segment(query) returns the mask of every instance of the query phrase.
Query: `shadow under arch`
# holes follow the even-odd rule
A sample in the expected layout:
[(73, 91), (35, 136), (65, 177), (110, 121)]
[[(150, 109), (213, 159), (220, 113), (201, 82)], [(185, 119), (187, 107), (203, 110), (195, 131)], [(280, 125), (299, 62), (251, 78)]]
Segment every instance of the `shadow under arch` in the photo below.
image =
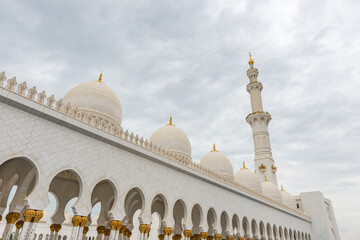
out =
[(193, 222), (192, 233), (195, 234), (200, 234), (200, 226), (202, 225), (203, 217), (203, 213), (202, 209), (198, 203), (193, 206), (191, 214), (192, 224)]
[(182, 232), (186, 229), (183, 229), (183, 224), (184, 220), (188, 217), (187, 214), (187, 210), (185, 202), (181, 199), (178, 199), (175, 203), (173, 209), (173, 216), (175, 223), (174, 234), (182, 234)]
[(145, 197), (143, 191), (138, 187), (132, 187), (127, 193), (125, 197), (124, 206), (126, 215), (127, 223), (133, 225), (133, 221), (134, 213), (138, 210), (140, 210), (139, 218), (141, 218), (142, 214), (144, 213), (145, 203)]
[(11, 189), (16, 185), (17, 187), (15, 194), (9, 205), (9, 212), (19, 212), (25, 207), (26, 203), (26, 198), (30, 196), (33, 192), (38, 183), (39, 177), (39, 171), (34, 161), (29, 158), (25, 156), (18, 156), (5, 160), (0, 166), (0, 179), (2, 179), (0, 199), (0, 215), (5, 211)]
[(49, 185), (48, 191), (52, 193), (55, 197), (57, 201), (57, 205), (56, 209), (54, 213), (51, 217), (51, 222), (54, 224), (62, 224), (65, 219), (65, 210), (66, 206), (71, 199), (77, 198), (76, 202), (72, 205), (72, 209), (75, 215), (77, 212), (75, 206), (78, 201), (80, 200), (83, 188), (83, 183), (81, 178), (77, 171), (73, 169), (66, 169), (59, 172), (54, 176)]
[(209, 236), (214, 236), (215, 233), (216, 235), (217, 219), (217, 215), (215, 209), (212, 207), (208, 210), (207, 215), (207, 220), (208, 226), (209, 228), (207, 232)]
[(111, 217), (109, 213), (113, 208), (116, 205), (114, 204), (118, 197), (118, 192), (114, 183), (109, 179), (103, 179), (98, 182), (94, 187), (92, 191), (91, 198), (91, 205), (92, 209), (97, 203), (100, 203), (100, 213), (97, 219), (97, 224), (100, 226), (106, 226)]

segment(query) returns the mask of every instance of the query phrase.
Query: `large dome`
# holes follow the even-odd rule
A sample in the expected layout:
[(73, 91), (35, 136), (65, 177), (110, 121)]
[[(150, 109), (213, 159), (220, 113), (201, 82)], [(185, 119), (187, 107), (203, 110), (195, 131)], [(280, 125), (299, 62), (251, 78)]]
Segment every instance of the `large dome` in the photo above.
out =
[(183, 159), (187, 162), (191, 161), (191, 145), (189, 139), (185, 133), (179, 128), (172, 124), (172, 118), (170, 118), (170, 122), (166, 125), (154, 132), (150, 138), (150, 142), (159, 146), (163, 147), (171, 152), (172, 152), (179, 155), (180, 156), (185, 158)]
[(267, 180), (265, 175), (265, 181), (262, 182), (262, 191), (264, 195), (276, 201), (281, 202), (282, 202), (282, 197), (280, 192), (278, 188), (272, 183)]
[(200, 164), (201, 165), (225, 175), (225, 177), (232, 179), (233, 179), (234, 175), (233, 171), (233, 167), (230, 161), (225, 155), (221, 153), (215, 148), (215, 144), (214, 143), (213, 150), (208, 153), (201, 159)]
[(111, 123), (115, 126), (120, 127), (122, 120), (122, 107), (120, 102), (117, 96), (112, 89), (107, 86), (101, 82), (101, 74), (98, 81), (82, 83), (74, 87), (67, 92), (63, 99), (64, 104), (70, 103), (72, 107), (77, 106), (79, 110), (82, 110), (110, 123)]
[(262, 191), (262, 187), (260, 179), (258, 178), (254, 172), (245, 167), (245, 161), (243, 164), (243, 168), (238, 171), (235, 175), (235, 181), (243, 185), (248, 188), (249, 188), (258, 192), (260, 192)]
[(282, 184), (281, 187), (281, 192), (280, 190), (281, 194), (283, 203), (288, 206), (292, 208), (296, 208), (296, 201), (294, 197), (289, 193), (283, 189)]

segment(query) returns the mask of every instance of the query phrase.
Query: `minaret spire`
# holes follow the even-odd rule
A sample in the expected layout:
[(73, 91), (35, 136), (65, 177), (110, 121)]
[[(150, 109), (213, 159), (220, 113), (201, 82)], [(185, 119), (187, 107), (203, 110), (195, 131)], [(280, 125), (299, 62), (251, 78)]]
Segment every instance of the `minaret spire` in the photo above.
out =
[(273, 160), (271, 151), (269, 134), (268, 129), (268, 125), (271, 119), (271, 115), (267, 112), (263, 112), (263, 106), (262, 102), (261, 93), (263, 86), (258, 80), (258, 69), (254, 68), (254, 61), (252, 58), (251, 52), (249, 55), (250, 60), (248, 61), (250, 67), (247, 71), (247, 75), (250, 82), (247, 86), (247, 91), (250, 95), (252, 113), (249, 114), (246, 118), (246, 120), (252, 128), (255, 156), (254, 160), (255, 164), (256, 173), (258, 177), (264, 180), (265, 178), (269, 181), (277, 185), (276, 169), (274, 160)]

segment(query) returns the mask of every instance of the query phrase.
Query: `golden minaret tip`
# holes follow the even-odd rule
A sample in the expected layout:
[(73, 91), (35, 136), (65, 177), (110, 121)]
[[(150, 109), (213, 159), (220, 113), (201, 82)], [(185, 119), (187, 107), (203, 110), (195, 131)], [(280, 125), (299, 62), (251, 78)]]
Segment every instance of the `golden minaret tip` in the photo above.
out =
[(173, 126), (172, 121), (172, 116), (170, 116), (169, 124), (167, 124)]
[(282, 184), (281, 187), (281, 191), (284, 191), (283, 186)]
[(101, 73), (97, 82), (102, 83), (102, 73)]
[(250, 64), (248, 65), (253, 65), (254, 63), (254, 61), (251, 57), (251, 52), (249, 52), (249, 55), (250, 59), (248, 63)]
[(265, 174), (265, 178), (264, 182), (268, 182), (266, 175)]

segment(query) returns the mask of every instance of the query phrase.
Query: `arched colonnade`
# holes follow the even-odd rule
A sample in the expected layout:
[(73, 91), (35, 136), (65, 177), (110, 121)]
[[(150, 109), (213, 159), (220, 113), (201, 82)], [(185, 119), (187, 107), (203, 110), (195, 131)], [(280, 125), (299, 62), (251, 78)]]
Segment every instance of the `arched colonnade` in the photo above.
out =
[[(152, 196), (147, 196), (143, 188), (135, 184), (128, 189), (117, 189), (112, 179), (102, 179), (93, 188), (91, 194), (91, 208), (100, 202), (101, 208), (97, 222), (97, 235), (96, 240), (129, 240), (135, 230), (139, 240), (148, 240), (150, 231), (156, 231), (160, 240), (223, 240), (250, 240), (311, 240), (310, 234), (298, 231), (286, 226), (281, 226), (244, 216), (214, 207), (205, 207), (200, 203), (188, 203), (180, 197), (176, 199), (169, 198), (164, 194), (160, 192)], [(5, 212), (6, 225), (1, 234), (3, 240), (56, 240), (60, 239), (77, 240), (95, 240), (86, 236), (91, 222), (91, 213), (81, 215), (77, 213), (76, 207), (82, 200), (84, 182), (88, 176), (82, 177), (73, 169), (65, 169), (52, 176), (40, 176), (37, 168), (33, 161), (25, 157), (16, 157), (3, 162), (0, 167), (0, 220)], [(36, 235), (37, 226), (43, 215), (43, 210), (46, 206), (41, 209), (34, 209), (27, 199), (31, 194), (37, 194), (36, 187), (40, 177), (46, 177), (51, 180), (48, 186), (48, 192), (52, 193), (56, 200), (56, 209), (50, 218), (49, 233), (45, 238), (42, 234)], [(65, 220), (65, 208), (69, 201), (77, 197), (77, 202), (73, 205), (74, 215), (72, 219), (72, 230), (70, 236), (60, 236), (62, 225)], [(155, 212), (160, 220), (158, 229), (152, 229), (152, 216)], [(139, 210), (139, 228), (134, 230), (134, 215)], [(10, 192), (16, 186), (16, 191), (10, 202)], [(117, 203), (119, 199), (123, 199), (122, 206)]]

